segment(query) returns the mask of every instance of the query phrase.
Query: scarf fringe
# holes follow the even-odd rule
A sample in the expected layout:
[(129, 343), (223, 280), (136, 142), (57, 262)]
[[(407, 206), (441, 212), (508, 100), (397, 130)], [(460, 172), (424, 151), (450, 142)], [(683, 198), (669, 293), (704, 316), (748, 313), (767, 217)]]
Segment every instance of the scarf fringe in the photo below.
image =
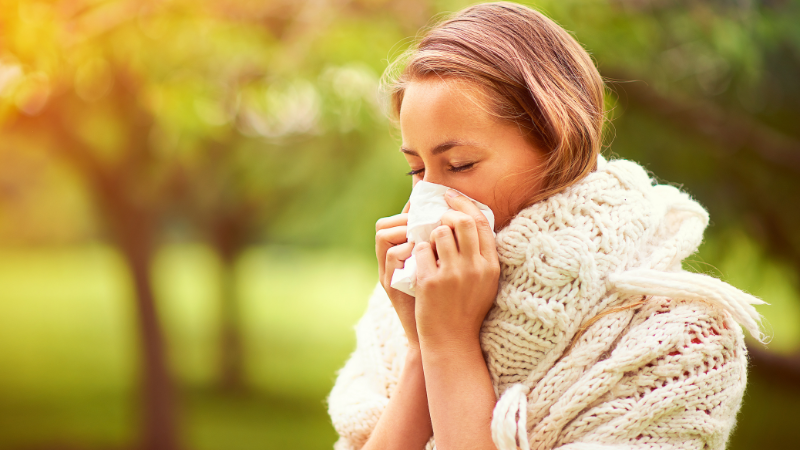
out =
[(724, 282), (711, 276), (683, 271), (675, 272), (666, 272), (649, 269), (635, 269), (616, 274), (611, 274), (608, 279), (609, 287), (617, 290), (624, 294), (639, 295), (650, 295), (706, 301), (726, 311), (757, 340), (762, 343), (767, 343), (770, 339), (761, 331), (762, 325), (762, 317), (753, 306), (767, 303)]
[(530, 390), (526, 385), (517, 383), (513, 385), (504, 392), (495, 407), (491, 424), (492, 437), (499, 450), (531, 450), (527, 433), (527, 395)]

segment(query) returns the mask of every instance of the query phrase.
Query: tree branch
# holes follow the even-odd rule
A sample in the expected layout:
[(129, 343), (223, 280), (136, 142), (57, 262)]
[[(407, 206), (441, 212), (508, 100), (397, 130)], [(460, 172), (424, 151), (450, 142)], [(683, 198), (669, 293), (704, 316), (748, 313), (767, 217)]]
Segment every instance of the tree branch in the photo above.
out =
[(113, 189), (115, 176), (112, 169), (100, 161), (88, 147), (71, 133), (54, 105), (49, 105), (46, 109), (36, 116), (29, 116), (20, 114), (2, 126), (6, 131), (30, 136), (46, 136), (50, 141), (50, 145), (55, 141), (59, 144), (53, 144), (51, 150), (58, 153), (57, 155), (67, 161), (83, 174), (85, 179), (95, 184), (94, 188), (105, 189)]
[(627, 76), (622, 71), (606, 70), (608, 84), (613, 85), (624, 92), (631, 101), (668, 120), (679, 127), (717, 142), (727, 153), (732, 154), (745, 148), (752, 149), (756, 155), (765, 161), (800, 174), (800, 141), (750, 118), (722, 108), (710, 102), (669, 97), (661, 94), (642, 81), (631, 82), (619, 80), (635, 80), (635, 78)]

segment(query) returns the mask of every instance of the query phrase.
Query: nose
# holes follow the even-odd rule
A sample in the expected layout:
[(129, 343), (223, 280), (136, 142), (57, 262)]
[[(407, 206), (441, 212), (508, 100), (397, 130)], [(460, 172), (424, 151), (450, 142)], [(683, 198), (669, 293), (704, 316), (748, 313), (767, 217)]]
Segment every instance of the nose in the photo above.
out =
[(431, 174), (432, 171), (426, 170), (424, 174), (422, 182), (423, 181), (424, 181), (435, 184), (444, 184), (444, 180), (434, 174)]

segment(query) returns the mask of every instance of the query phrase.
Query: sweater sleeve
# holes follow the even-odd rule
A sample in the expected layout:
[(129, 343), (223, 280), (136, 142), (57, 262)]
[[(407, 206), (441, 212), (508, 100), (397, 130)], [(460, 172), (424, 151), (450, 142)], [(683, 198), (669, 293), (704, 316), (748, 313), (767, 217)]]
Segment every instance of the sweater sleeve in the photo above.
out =
[(390, 396), (397, 383), (407, 349), (407, 340), (397, 315), (382, 286), (378, 284), (372, 294), (365, 313), (356, 325), (356, 348), (344, 366), (339, 372), (334, 386), (328, 399), (329, 411), (333, 425), (339, 435), (339, 439), (333, 448), (337, 450), (358, 450), (365, 444), (387, 404)]

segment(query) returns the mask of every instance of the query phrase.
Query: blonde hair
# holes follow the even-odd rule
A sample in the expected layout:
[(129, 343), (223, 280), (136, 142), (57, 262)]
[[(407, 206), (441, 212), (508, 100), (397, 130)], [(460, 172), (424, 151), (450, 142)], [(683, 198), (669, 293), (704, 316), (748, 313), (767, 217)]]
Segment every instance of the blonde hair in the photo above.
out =
[(524, 207), (564, 189), (594, 170), (602, 142), (604, 87), (603, 81), (588, 53), (569, 33), (544, 15), (530, 8), (510, 2), (480, 4), (467, 8), (436, 25), (424, 34), (417, 44), (388, 68), (384, 78), (384, 85), (390, 96), (391, 113), (398, 118), (407, 83), (431, 76), (466, 80), (484, 88), (490, 112), (500, 119), (512, 121), (525, 131), (533, 144), (545, 153), (545, 168), (528, 168), (534, 177), (540, 177), (540, 190), (529, 195)]

